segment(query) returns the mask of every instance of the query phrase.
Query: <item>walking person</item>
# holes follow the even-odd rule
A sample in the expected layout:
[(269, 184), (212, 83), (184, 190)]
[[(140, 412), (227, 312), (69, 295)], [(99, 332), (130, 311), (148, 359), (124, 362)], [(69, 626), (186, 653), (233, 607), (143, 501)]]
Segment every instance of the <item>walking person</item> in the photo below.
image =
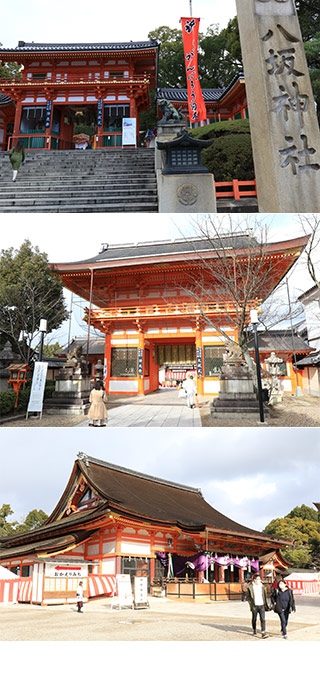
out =
[(83, 583), (84, 582), (80, 581), (77, 590), (77, 595), (76, 593), (77, 603), (77, 611), (78, 613), (82, 613), (84, 611), (82, 611), (84, 595), (83, 588)]
[(100, 382), (96, 382), (91, 392), (90, 397), (90, 401), (91, 405), (88, 412), (88, 418), (90, 419), (89, 426), (106, 426), (107, 422), (108, 416), (106, 405), (107, 400), (102, 383)]
[(269, 610), (269, 606), (268, 606), (266, 590), (261, 580), (260, 575), (258, 573), (254, 574), (252, 582), (249, 584), (247, 592), (247, 599), (249, 603), (252, 614), (252, 625), (253, 635), (257, 635), (257, 617), (259, 613), (261, 626), (262, 638), (267, 638), (268, 636), (266, 629), (265, 612)]
[(196, 385), (191, 374), (185, 381), (183, 385), (183, 387), (186, 393), (187, 397), (187, 403), (188, 407), (193, 408), (195, 407), (195, 397), (197, 393)]
[(23, 163), (25, 159), (25, 153), (22, 141), (18, 141), (18, 143), (10, 150), (9, 157), (10, 161), (13, 171), (13, 176), (12, 181), (15, 182), (21, 163)]
[(273, 589), (272, 592), (271, 599), (274, 611), (279, 615), (281, 626), (281, 632), (284, 639), (287, 639), (287, 629), (289, 614), (296, 611), (295, 602), (294, 596), (292, 591), (287, 584), (284, 579), (280, 579), (278, 585), (278, 587)]

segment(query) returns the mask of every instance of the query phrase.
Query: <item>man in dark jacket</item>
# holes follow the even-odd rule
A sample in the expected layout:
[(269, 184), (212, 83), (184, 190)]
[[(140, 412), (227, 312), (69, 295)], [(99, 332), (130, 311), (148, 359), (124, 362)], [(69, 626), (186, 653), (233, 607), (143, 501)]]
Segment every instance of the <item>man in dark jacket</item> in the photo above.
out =
[(269, 611), (269, 606), (268, 606), (266, 590), (262, 582), (259, 574), (255, 574), (251, 583), (249, 584), (247, 592), (247, 599), (249, 603), (252, 614), (252, 623), (253, 635), (257, 634), (256, 630), (257, 616), (259, 613), (261, 626), (262, 638), (267, 638), (265, 616), (265, 611)]
[(281, 626), (281, 631), (284, 639), (287, 639), (287, 629), (289, 614), (296, 611), (295, 602), (293, 593), (286, 583), (285, 580), (281, 579), (278, 584), (278, 587), (272, 591), (271, 599), (274, 611), (279, 615)]

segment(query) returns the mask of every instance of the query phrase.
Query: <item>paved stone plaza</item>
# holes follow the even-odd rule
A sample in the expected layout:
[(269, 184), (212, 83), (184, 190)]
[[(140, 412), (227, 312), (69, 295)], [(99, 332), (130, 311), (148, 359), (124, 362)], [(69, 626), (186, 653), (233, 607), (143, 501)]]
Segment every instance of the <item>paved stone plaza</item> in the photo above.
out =
[[(140, 397), (126, 396), (108, 396), (108, 427), (254, 427), (260, 427), (257, 419), (251, 416), (247, 418), (241, 416), (228, 419), (212, 418), (210, 414), (210, 401), (213, 399), (207, 396), (198, 397), (199, 408), (189, 409), (184, 400), (179, 401), (176, 390), (163, 390)], [(273, 406), (270, 410), (269, 427), (320, 427), (320, 398), (306, 395), (299, 398), (289, 395), (284, 397), (283, 403)], [(23, 416), (13, 419), (4, 419), (0, 426), (11, 427), (60, 427), (88, 426), (88, 421), (86, 417), (66, 414), (48, 414), (44, 411), (42, 419), (30, 417), (27, 421)]]
[[(255, 642), (262, 641), (259, 631), (257, 637), (252, 636), (249, 606), (246, 602), (199, 603), (172, 601), (168, 599), (150, 598), (150, 609), (136, 611), (129, 609), (111, 609), (111, 599), (101, 598), (85, 604), (83, 614), (78, 614), (74, 605), (70, 606), (42, 607), (23, 604), (0, 607), (1, 639), (5, 641), (37, 640), (58, 641), (62, 640), (93, 641), (101, 640), (124, 641), (173, 641), (248, 641)], [(320, 595), (296, 598), (297, 612), (290, 616), (288, 633), (290, 641), (320, 641)], [(280, 623), (277, 614), (270, 612), (266, 614), (269, 640), (285, 643), (280, 634)]]

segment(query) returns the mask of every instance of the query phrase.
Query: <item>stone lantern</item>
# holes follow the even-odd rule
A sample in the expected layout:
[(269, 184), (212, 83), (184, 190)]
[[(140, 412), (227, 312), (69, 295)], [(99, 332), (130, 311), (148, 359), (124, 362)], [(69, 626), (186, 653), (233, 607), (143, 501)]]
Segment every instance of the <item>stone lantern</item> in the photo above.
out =
[(281, 372), (280, 370), (280, 366), (283, 362), (283, 360), (276, 356), (275, 352), (271, 352), (270, 357), (265, 360), (265, 363), (269, 365), (269, 372), (271, 379), (271, 388), (269, 398), (269, 404), (272, 404), (281, 402), (283, 398), (283, 393), (282, 393), (280, 377)]

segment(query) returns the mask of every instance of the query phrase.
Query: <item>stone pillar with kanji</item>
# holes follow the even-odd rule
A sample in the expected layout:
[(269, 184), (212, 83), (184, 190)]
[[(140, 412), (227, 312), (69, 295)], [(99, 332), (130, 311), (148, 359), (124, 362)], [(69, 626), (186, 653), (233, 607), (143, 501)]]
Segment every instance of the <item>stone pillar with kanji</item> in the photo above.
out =
[(251, 134), (259, 207), (259, 212), (320, 212), (320, 136), (310, 78), (296, 9), (294, 0), (236, 0), (238, 19), (248, 101)]

